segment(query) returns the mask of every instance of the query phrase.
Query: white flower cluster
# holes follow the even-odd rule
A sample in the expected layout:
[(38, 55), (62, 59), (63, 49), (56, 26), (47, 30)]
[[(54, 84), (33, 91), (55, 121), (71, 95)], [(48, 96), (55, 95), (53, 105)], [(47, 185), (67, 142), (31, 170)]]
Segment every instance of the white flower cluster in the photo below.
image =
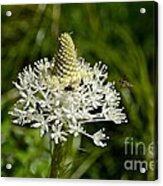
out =
[(54, 140), (55, 144), (66, 141), (69, 135), (74, 135), (76, 138), (80, 133), (92, 139), (96, 146), (105, 147), (109, 138), (105, 133), (105, 129), (103, 128), (93, 134), (89, 134), (84, 128), (84, 124), (88, 122), (107, 121), (112, 121), (116, 124), (127, 123), (126, 114), (122, 112), (124, 108), (119, 108), (120, 100), (120, 94), (115, 90), (114, 83), (108, 82), (107, 77), (108, 77), (106, 65), (102, 64), (101, 62), (97, 63), (92, 67), (81, 58), (78, 62), (81, 70), (80, 72), (83, 77), (80, 84), (77, 86), (62, 86), (52, 72), (55, 65), (55, 59), (49, 61), (45, 57), (45, 59), (35, 62), (34, 67), (29, 66), (24, 69), (22, 73), (19, 73), (17, 82), (14, 82), (15, 87), (19, 90), (20, 98), (14, 106), (14, 110), (9, 113), (13, 116), (13, 123), (24, 126), (25, 124), (35, 128), (40, 128), (40, 135), (42, 136), (47, 133), (49, 134), (52, 140)]

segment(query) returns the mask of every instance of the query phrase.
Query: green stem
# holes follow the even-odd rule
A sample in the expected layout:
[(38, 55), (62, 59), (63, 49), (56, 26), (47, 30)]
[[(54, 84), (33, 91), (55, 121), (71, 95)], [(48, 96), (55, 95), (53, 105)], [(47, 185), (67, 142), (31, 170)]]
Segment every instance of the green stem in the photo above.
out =
[(53, 150), (52, 157), (51, 165), (50, 178), (60, 178), (62, 174), (62, 165), (61, 165), (63, 161), (64, 157), (64, 144), (60, 143), (62, 144), (59, 144), (55, 145)]
[(51, 168), (49, 177), (52, 178), (70, 178), (72, 174), (74, 166), (74, 162), (77, 155), (78, 149), (80, 145), (80, 137), (77, 138), (71, 137), (69, 138), (68, 138), (67, 142), (56, 144), (54, 146), (54, 141), (51, 141), (50, 143), (51, 145), (50, 149), (52, 149), (51, 158)]

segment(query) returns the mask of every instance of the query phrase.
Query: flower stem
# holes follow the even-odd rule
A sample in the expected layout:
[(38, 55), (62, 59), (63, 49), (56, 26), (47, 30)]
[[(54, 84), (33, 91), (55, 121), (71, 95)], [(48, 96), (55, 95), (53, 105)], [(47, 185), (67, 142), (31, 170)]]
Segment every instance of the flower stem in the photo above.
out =
[(75, 137), (69, 137), (66, 142), (61, 143), (57, 144), (54, 144), (54, 141), (51, 141), (50, 144), (50, 149), (52, 150), (51, 155), (51, 168), (49, 177), (52, 178), (70, 178), (74, 170), (74, 163), (78, 153), (78, 150), (80, 146), (81, 138), (79, 137), (73, 138)]
[(50, 178), (61, 178), (63, 176), (62, 173), (62, 164), (64, 156), (64, 144), (62, 143), (58, 144), (57, 143), (54, 147), (52, 155), (51, 168), (50, 174)]

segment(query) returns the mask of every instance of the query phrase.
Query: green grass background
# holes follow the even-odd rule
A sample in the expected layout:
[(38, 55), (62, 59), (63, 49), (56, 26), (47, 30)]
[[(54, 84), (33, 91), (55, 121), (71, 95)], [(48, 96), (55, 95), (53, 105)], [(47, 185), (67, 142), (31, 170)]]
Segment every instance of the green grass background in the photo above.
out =
[[(129, 121), (128, 124), (116, 125), (110, 122), (90, 125), (87, 127), (91, 131), (95, 131), (104, 126), (107, 128), (107, 132), (110, 137), (109, 145), (103, 149), (95, 147), (89, 139), (81, 138), (81, 148), (75, 158), (73, 172), (71, 176), (73, 178), (106, 179), (131, 179), (154, 180), (157, 174), (157, 167), (155, 172), (149, 170), (144, 175), (137, 171), (126, 171), (123, 166), (125, 159), (140, 159), (149, 161), (153, 159), (148, 152), (144, 155), (135, 156), (130, 155), (126, 157), (124, 154), (124, 141), (126, 137), (133, 137), (135, 141), (142, 141), (147, 145), (153, 141), (157, 142), (157, 62), (156, 23), (154, 18), (155, 10), (155, 4), (152, 2), (113, 3), (71, 4), (41, 5), (5, 5), (1, 7), (2, 25), (2, 50), (1, 77), (2, 81), (1, 90), (2, 97), (1, 110), (1, 117), (2, 167), (2, 176), (14, 177), (48, 177), (50, 164), (49, 143), (48, 137), (41, 139), (37, 130), (12, 125), (11, 118), (8, 114), (17, 99), (17, 92), (12, 85), (12, 81), (16, 81), (18, 73), (27, 65), (33, 65), (34, 61), (44, 57), (52, 58), (56, 52), (57, 46), (57, 39), (60, 33), (65, 32), (73, 32), (72, 36), (78, 51), (78, 55), (83, 57), (93, 65), (97, 61), (102, 60), (109, 68), (109, 80), (117, 82), (116, 87), (121, 92), (122, 100)], [(123, 88), (117, 83), (123, 76), (127, 76), (129, 82), (133, 84), (132, 88)], [(147, 9), (146, 14), (140, 14), (139, 10), (143, 7)], [(12, 16), (7, 18), (6, 14), (7, 9), (12, 11)], [(6, 167), (7, 162), (12, 164), (12, 169), (7, 171)], [(153, 158), (157, 157), (157, 150)]]

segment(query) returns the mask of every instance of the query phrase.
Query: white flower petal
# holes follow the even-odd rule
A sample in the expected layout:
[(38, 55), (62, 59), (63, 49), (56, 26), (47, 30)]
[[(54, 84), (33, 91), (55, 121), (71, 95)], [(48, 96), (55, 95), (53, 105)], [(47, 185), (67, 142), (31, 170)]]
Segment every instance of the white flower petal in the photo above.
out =
[(33, 128), (38, 128), (42, 125), (39, 123), (35, 123), (30, 126)]

